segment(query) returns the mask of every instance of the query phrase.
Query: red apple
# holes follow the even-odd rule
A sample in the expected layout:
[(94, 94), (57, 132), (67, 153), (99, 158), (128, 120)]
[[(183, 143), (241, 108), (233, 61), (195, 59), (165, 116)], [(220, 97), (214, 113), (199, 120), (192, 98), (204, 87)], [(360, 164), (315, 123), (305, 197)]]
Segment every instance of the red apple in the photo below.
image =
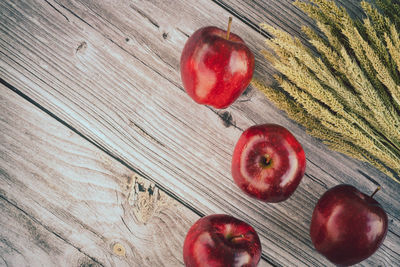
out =
[(306, 166), (306, 161), (305, 154), (302, 147), (296, 139), (288, 130), (281, 126), (273, 124), (265, 124), (251, 127), (244, 131), (238, 141), (234, 150), (232, 162), (232, 175), (235, 182), (241, 189), (249, 195), (258, 199), (268, 202), (278, 202), (283, 201), (290, 197), (299, 184), (304, 174)]
[(354, 187), (349, 185), (340, 185), (330, 189), (324, 193), (317, 203), (312, 216), (310, 231), (312, 241), (317, 251), (318, 251), (334, 264), (347, 266), (355, 264), (360, 262), (372, 255), (379, 247), (382, 243), (386, 235), (388, 226), (388, 219), (385, 212), (379, 203), (370, 196), (363, 194)]
[(240, 220), (228, 215), (218, 214), (214, 214), (199, 219), (189, 230), (185, 239), (183, 249), (184, 262), (187, 267), (200, 267), (204, 266), (211, 267), (222, 267), (239, 266), (248, 267), (257, 265), (261, 256), (261, 244), (258, 236), (253, 227)]
[(254, 65), (254, 56), (241, 38), (233, 33), (229, 33), (229, 25), (228, 32), (215, 27), (209, 26), (200, 29), (193, 33), (187, 41), (182, 52), (180, 63), (181, 76), (184, 88), (190, 97), (198, 103), (212, 106), (219, 109), (228, 107), (231, 104), (239, 97), (249, 84), (253, 75)]

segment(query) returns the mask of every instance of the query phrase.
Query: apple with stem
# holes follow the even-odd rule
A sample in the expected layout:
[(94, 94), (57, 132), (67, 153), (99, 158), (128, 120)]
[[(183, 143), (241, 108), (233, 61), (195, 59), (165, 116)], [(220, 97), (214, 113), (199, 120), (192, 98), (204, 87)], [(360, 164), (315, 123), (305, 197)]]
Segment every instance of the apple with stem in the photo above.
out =
[(388, 226), (388, 219), (386, 213), (378, 202), (373, 197), (380, 187), (370, 196), (366, 195), (350, 185), (338, 185), (325, 192), (318, 201), (313, 212), (310, 229), (311, 239), (317, 251), (324, 255), (328, 260), (337, 265), (346, 266), (352, 265), (361, 262), (373, 254), (383, 242), (387, 232)]
[(239, 36), (230, 32), (232, 19), (230, 16), (227, 31), (211, 26), (199, 29), (192, 34), (187, 41), (182, 52), (180, 62), (181, 78), (185, 89), (187, 93), (194, 101), (198, 103), (212, 106), (219, 109), (225, 108), (232, 104), (242, 93), (246, 89), (250, 82), (254, 71), (254, 55)]
[(190, 228), (184, 241), (183, 252), (184, 262), (187, 267), (232, 267), (250, 267), (258, 265), (261, 255), (261, 244), (258, 236), (255, 230), (248, 224), (232, 216), (221, 214), (213, 214), (200, 219)]
[(244, 192), (253, 197), (268, 202), (278, 202), (283, 201), (291, 196), (298, 186), (305, 172), (306, 164), (306, 158), (302, 147), (293, 135), (285, 128), (281, 126), (273, 124), (266, 124), (253, 126), (244, 131), (240, 137), (234, 149), (232, 161), (232, 175), (235, 182)]

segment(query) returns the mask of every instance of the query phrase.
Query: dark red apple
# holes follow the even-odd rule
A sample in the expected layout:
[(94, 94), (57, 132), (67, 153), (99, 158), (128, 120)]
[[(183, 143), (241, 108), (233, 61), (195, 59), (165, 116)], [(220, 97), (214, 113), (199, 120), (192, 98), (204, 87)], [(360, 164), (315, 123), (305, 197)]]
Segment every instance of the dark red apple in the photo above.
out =
[(251, 127), (244, 131), (238, 141), (234, 150), (232, 162), (232, 175), (235, 182), (241, 189), (249, 195), (258, 199), (268, 202), (278, 202), (283, 201), (291, 196), (299, 184), (304, 174), (306, 166), (306, 161), (305, 154), (302, 147), (296, 139), (288, 130), (281, 126), (273, 124), (265, 124)]
[(190, 97), (198, 103), (212, 106), (219, 109), (228, 107), (231, 104), (239, 97), (249, 84), (253, 75), (254, 65), (254, 55), (239, 36), (234, 34), (215, 27), (209, 26), (200, 29), (193, 33), (187, 41), (182, 52), (180, 63), (181, 76), (184, 88)]
[(192, 226), (188, 232), (184, 242), (183, 251), (184, 262), (187, 267), (199, 267), (203, 266), (212, 267), (223, 267), (238, 266), (249, 267), (258, 265), (261, 255), (261, 244), (258, 236), (253, 227), (240, 220), (228, 215), (219, 214), (215, 214), (201, 218)]
[(340, 185), (330, 189), (324, 193), (317, 203), (312, 216), (310, 231), (312, 241), (317, 251), (318, 251), (334, 264), (345, 266), (353, 265), (362, 261), (372, 255), (379, 247), (382, 243), (386, 235), (388, 226), (388, 219), (386, 213), (378, 202), (370, 196), (362, 193), (354, 187), (349, 185)]

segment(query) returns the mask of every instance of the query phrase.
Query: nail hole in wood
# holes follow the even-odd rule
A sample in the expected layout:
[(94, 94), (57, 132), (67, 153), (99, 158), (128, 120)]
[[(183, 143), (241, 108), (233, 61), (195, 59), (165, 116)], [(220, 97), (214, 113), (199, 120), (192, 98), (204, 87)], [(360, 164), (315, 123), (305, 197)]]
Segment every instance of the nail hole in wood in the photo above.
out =
[(80, 52), (84, 52), (85, 51), (87, 47), (87, 43), (84, 41), (77, 47), (76, 52), (76, 53)]
[(225, 127), (230, 127), (232, 124), (233, 119), (231, 113), (227, 111), (223, 112), (218, 114), (219, 116), (222, 120)]

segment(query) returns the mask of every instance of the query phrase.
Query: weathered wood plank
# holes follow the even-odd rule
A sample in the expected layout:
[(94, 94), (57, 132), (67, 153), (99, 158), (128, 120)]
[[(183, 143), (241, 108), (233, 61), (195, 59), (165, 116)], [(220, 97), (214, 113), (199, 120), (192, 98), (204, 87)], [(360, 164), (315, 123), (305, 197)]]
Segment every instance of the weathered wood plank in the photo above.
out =
[[(298, 8), (292, 4), (295, 0), (265, 1), (256, 1), (246, 0), (242, 1), (234, 0), (212, 0), (214, 2), (228, 10), (234, 14), (240, 19), (246, 22), (251, 27), (255, 29), (259, 28), (260, 23), (267, 23), (273, 26), (281, 29), (302, 40), (307, 44), (307, 38), (302, 32), (301, 28), (305, 26), (309, 27), (320, 33), (318, 28), (313, 21), (313, 20), (308, 17)], [(346, 8), (351, 16), (356, 17), (362, 17), (361, 8), (359, 4), (360, 0), (355, 1), (343, 0), (336, 0), (336, 3)], [(268, 32), (264, 32), (260, 29), (264, 35), (270, 36)]]
[[(325, 189), (341, 182), (352, 183), (364, 191), (372, 191), (375, 185), (366, 179), (360, 171), (382, 183), (386, 191), (377, 197), (389, 212), (391, 220), (390, 231), (384, 248), (364, 264), (380, 262), (388, 266), (400, 258), (396, 249), (399, 245), (397, 235), (399, 231), (399, 187), (374, 169), (336, 153), (330, 152), (316, 140), (305, 135), (303, 129), (286, 118), (284, 114), (276, 109), (259, 93), (251, 89), (225, 113), (193, 104), (180, 87), (179, 66), (180, 52), (188, 35), (199, 27), (211, 24), (224, 27), (228, 13), (214, 4), (204, 0), (171, 3), (167, 1), (122, 1), (117, 4), (113, 1), (98, 2), (59, 1), (50, 5), (31, 2), (3, 3), (1, 25), (2, 31), (0, 73), (5, 79), (102, 147), (203, 213), (226, 212), (244, 219), (256, 227), (262, 238), (265, 258), (278, 265), (328, 265), (326, 261), (313, 250), (308, 234), (308, 226), (313, 205)], [(276, 205), (263, 204), (244, 196), (231, 180), (229, 164), (234, 144), (243, 129), (254, 123), (273, 122), (281, 124), (293, 131), (306, 149), (308, 160), (307, 176), (295, 194), (289, 201)], [(249, 43), (254, 52), (262, 48), (263, 36), (238, 21), (232, 28)], [(267, 77), (266, 82), (272, 82), (268, 75), (273, 72), (257, 52), (257, 77)], [(218, 116), (230, 118), (222, 114), (230, 114), (233, 118), (226, 128)]]
[(182, 247), (184, 238), (188, 229), (199, 217), (195, 213), (165, 194), (150, 182), (137, 175), (126, 167), (95, 147), (87, 141), (10, 90), (0, 84), (0, 244), (0, 266), (183, 266)]

